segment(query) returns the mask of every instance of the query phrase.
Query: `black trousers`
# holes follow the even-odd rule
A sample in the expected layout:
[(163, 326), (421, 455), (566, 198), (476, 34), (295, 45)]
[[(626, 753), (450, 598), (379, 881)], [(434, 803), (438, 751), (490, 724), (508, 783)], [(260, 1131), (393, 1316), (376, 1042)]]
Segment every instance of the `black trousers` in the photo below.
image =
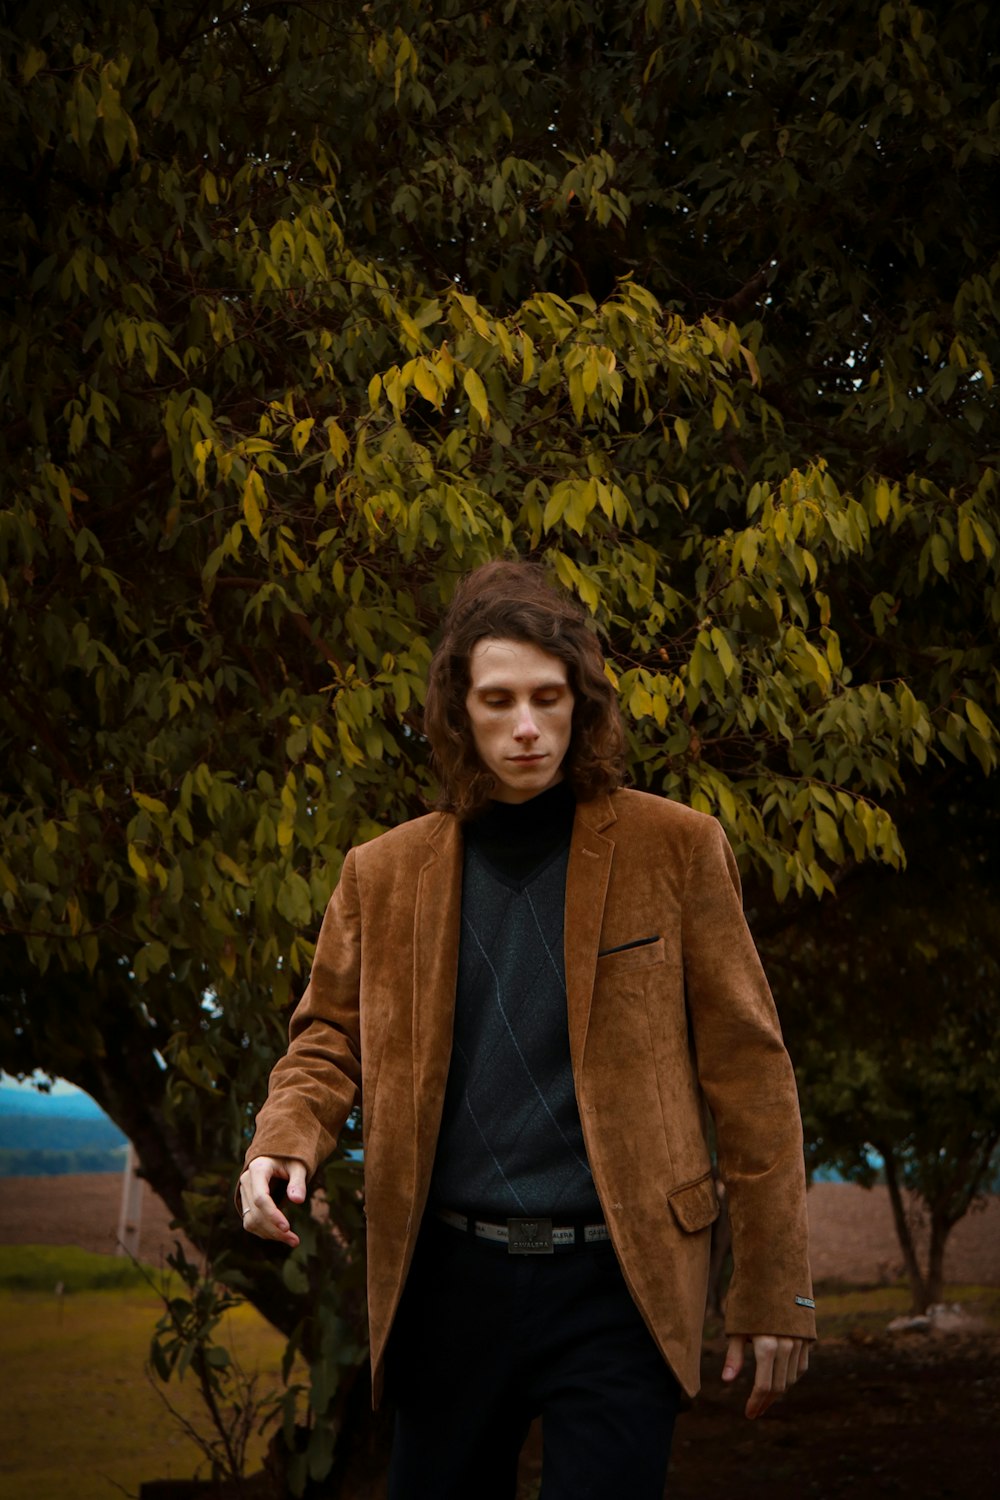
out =
[(514, 1500), (518, 1455), (534, 1416), (543, 1418), (543, 1468), (540, 1500), (605, 1500), (618, 1494), (633, 1500), (662, 1500), (680, 1392), (626, 1288), (611, 1245), (603, 1243), (543, 1256), (510, 1256), (505, 1247), (476, 1240), (429, 1217), (422, 1231), (387, 1354), (387, 1390), (397, 1410), (389, 1483), (389, 1500)]

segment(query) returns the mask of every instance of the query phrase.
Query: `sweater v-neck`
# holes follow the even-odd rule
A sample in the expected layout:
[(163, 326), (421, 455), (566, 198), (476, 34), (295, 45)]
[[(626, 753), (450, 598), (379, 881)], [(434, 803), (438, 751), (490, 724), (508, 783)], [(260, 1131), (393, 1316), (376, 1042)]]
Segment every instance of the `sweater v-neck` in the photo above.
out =
[(492, 800), (482, 814), (463, 825), (466, 846), (476, 851), (505, 881), (519, 886), (568, 846), (571, 836), (576, 803), (569, 782), (562, 781), (528, 801), (515, 804)]

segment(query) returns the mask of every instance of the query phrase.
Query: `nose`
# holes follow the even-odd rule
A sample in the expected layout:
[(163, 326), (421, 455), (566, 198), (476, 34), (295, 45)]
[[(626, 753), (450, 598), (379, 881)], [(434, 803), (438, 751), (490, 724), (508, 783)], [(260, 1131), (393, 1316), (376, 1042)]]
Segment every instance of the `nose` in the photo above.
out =
[(514, 738), (520, 742), (532, 742), (538, 738), (539, 731), (533, 720), (529, 705), (525, 704), (519, 711), (514, 732)]

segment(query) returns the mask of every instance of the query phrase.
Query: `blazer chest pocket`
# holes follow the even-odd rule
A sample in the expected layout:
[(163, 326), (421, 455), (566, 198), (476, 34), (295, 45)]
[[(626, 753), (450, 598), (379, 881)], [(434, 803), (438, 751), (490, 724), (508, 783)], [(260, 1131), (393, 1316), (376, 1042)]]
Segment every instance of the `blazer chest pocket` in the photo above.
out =
[(663, 937), (655, 936), (615, 946), (605, 950), (598, 955), (596, 978), (598, 982), (635, 970), (651, 967), (664, 961), (666, 954), (666, 947)]
[(712, 1174), (709, 1172), (697, 1180), (676, 1189), (668, 1195), (668, 1202), (675, 1219), (682, 1230), (692, 1234), (709, 1227), (719, 1216), (720, 1206)]

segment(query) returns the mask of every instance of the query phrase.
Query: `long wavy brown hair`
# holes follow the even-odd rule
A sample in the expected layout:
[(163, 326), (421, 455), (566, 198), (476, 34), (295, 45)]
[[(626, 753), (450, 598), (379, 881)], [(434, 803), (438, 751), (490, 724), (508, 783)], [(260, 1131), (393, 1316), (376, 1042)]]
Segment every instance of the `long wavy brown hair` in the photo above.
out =
[(605, 673), (602, 650), (582, 608), (569, 596), (552, 588), (539, 564), (495, 560), (476, 569), (460, 580), (444, 622), (442, 638), (431, 663), (423, 724), (441, 786), (437, 807), (466, 819), (483, 809), (493, 791), (494, 781), (477, 756), (465, 702), (470, 685), (469, 657), (477, 642), (488, 637), (531, 643), (563, 662), (574, 697), (571, 742), (562, 768), (578, 800), (585, 801), (620, 786), (624, 767), (624, 734), (616, 694)]

